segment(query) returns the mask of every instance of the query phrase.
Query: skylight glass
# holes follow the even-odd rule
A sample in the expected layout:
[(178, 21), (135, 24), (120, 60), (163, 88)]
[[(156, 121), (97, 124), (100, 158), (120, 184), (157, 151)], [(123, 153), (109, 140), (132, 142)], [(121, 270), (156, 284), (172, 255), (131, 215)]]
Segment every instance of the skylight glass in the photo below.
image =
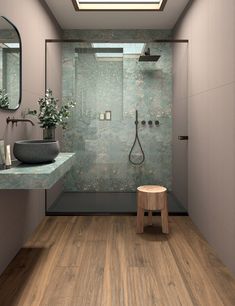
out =
[(133, 44), (127, 43), (92, 43), (92, 47), (95, 48), (122, 48), (124, 52), (120, 53), (112, 53), (114, 52), (106, 53), (101, 53), (97, 52), (96, 55), (96, 57), (123, 57), (123, 55), (139, 55), (143, 52), (145, 45), (144, 43), (131, 43)]
[(123, 56), (127, 56), (129, 58), (138, 57), (144, 52), (145, 48), (145, 43), (95, 43), (91, 43), (91, 46), (89, 47), (75, 48), (75, 57), (78, 57), (79, 54), (87, 54), (85, 55), (94, 54), (97, 61), (121, 61), (123, 60)]
[(123, 3), (156, 3), (158, 4), (162, 1), (158, 0), (127, 0), (129, 1), (125, 0), (80, 0), (76, 2), (83, 3), (106, 3), (110, 4)]
[(87, 11), (92, 10), (90, 11), (97, 10), (154, 10), (159, 11), (163, 10), (167, 1), (168, 0), (72, 0), (76, 11), (83, 10)]

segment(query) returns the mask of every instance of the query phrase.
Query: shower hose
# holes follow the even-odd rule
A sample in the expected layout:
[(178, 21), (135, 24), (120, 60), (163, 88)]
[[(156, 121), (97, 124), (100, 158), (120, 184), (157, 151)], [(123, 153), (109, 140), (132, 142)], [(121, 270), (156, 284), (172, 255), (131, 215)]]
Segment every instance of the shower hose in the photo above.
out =
[[(145, 158), (145, 155), (139, 139), (138, 132), (138, 112), (136, 109), (136, 113), (135, 128), (136, 128), (135, 131), (135, 139), (129, 154), (129, 161), (134, 165), (140, 165), (144, 162)], [(132, 157), (132, 152), (134, 148), (137, 143), (138, 143), (141, 153), (141, 160), (138, 162), (133, 160)]]

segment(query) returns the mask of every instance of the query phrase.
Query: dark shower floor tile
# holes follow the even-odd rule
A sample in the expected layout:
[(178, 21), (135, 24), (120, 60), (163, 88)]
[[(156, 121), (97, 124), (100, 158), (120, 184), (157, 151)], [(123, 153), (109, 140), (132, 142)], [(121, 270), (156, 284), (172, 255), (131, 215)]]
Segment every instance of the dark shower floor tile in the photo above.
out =
[[(48, 211), (49, 215), (51, 213), (55, 214), (57, 213), (61, 214), (92, 213), (96, 214), (109, 213), (136, 213), (136, 193), (132, 192), (114, 192), (110, 193), (104, 192), (95, 193), (79, 192), (64, 192), (59, 198), (56, 202), (52, 204)], [(180, 205), (172, 194), (173, 193), (168, 193), (168, 205), (170, 214), (183, 214), (187, 213), (185, 209)]]

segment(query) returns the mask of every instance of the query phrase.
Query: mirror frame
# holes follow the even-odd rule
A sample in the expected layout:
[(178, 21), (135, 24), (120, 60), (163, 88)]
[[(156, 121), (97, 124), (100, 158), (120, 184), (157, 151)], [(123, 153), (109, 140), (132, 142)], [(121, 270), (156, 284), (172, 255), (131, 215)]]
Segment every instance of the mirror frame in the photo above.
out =
[(7, 21), (15, 30), (19, 39), (20, 50), (19, 61), (20, 68), (19, 71), (19, 99), (17, 107), (13, 109), (14, 108), (8, 109), (9, 108), (5, 109), (0, 107), (0, 111), (11, 112), (15, 111), (20, 107), (22, 100), (22, 42), (20, 34), (17, 28), (9, 19), (4, 16), (0, 16), (1, 17)]

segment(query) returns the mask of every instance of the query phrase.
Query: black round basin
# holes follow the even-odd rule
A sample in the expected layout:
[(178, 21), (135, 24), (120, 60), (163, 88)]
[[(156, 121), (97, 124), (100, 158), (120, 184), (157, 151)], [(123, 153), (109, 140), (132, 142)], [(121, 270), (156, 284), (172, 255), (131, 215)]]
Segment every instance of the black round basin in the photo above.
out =
[(57, 156), (58, 155), (60, 150), (58, 141), (48, 140), (24, 140), (22, 141), (15, 141), (13, 149), (13, 153), (16, 158), (23, 163), (31, 164), (46, 163), (54, 161), (54, 160)]

